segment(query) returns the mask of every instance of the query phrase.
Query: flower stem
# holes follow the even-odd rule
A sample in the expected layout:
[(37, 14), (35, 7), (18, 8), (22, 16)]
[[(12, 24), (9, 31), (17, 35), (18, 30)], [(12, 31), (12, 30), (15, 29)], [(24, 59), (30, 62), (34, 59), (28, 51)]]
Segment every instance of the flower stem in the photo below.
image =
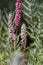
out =
[(12, 53), (14, 50), (14, 41), (12, 41)]

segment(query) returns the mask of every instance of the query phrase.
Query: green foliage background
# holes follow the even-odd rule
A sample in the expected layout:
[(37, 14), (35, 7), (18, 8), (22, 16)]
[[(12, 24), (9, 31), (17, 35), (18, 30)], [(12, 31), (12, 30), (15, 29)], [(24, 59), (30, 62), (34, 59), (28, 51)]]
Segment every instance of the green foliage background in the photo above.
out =
[[(43, 65), (43, 0), (21, 0), (21, 23), (23, 23), (23, 22), (27, 25), (27, 29), (26, 32), (28, 37), (27, 41), (28, 47), (26, 47), (26, 50), (29, 50), (27, 51), (26, 52), (26, 56), (28, 60), (28, 65)], [(13, 15), (14, 13), (13, 17), (14, 19), (15, 13), (15, 0), (0, 0), (0, 64), (5, 65), (6, 65), (6, 61), (9, 59), (9, 56), (11, 52), (11, 44), (8, 37), (8, 25), (7, 27), (8, 15), (10, 11)], [(15, 30), (15, 25), (14, 28)]]

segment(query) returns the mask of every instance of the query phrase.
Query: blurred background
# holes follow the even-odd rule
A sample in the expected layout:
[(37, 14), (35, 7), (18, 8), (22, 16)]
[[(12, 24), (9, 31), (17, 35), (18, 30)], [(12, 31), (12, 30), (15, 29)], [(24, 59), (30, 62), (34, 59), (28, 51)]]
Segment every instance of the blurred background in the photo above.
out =
[[(27, 27), (26, 34), (27, 32), (27, 43), (26, 52), (26, 56), (28, 60), (28, 65), (43, 65), (43, 0), (21, 0), (21, 19), (20, 24), (23, 23), (25, 23)], [(0, 65), (6, 65), (6, 61), (10, 60), (9, 59), (9, 56), (11, 52), (11, 44), (9, 40), (9, 38), (8, 35), (9, 37), (8, 32), (8, 28), (7, 24), (8, 20), (8, 14), (11, 12), (13, 16), (12, 15), (13, 20), (15, 16), (15, 6), (16, 0), (0, 0)], [(18, 40), (17, 43), (19, 41), (19, 37), (18, 36)], [(15, 27), (14, 25), (14, 29), (15, 31)]]

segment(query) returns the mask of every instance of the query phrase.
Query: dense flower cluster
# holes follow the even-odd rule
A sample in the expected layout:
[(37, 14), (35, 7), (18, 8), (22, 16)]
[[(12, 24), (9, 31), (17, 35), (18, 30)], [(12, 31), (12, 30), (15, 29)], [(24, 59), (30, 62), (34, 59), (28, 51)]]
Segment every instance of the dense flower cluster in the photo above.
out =
[(16, 11), (15, 9), (16, 13), (14, 21), (16, 26), (19, 26), (20, 18), (20, 1), (22, 0), (16, 0)]
[(26, 46), (26, 39), (27, 35), (25, 31), (26, 31), (26, 25), (23, 23), (21, 27), (21, 44), (24, 49)]
[(12, 16), (13, 15), (9, 14), (8, 19), (8, 27), (9, 33), (9, 37), (12, 41), (15, 40), (15, 36), (12, 25)]

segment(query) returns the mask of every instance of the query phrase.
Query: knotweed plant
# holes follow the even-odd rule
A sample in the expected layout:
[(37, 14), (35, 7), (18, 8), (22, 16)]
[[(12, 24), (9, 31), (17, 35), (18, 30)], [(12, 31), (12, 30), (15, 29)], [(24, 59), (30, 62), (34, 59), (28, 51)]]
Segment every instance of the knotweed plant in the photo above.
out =
[[(8, 64), (9, 65), (15, 65), (13, 64), (18, 65), (26, 65), (26, 62), (25, 53), (23, 49), (22, 51), (17, 49), (18, 50), (13, 51), (12, 56), (11, 54), (11, 59)], [(9, 14), (8, 21), (8, 27), (9, 33), (9, 37), (12, 42), (12, 50), (14, 50), (14, 41), (16, 40), (17, 42), (16, 38), (18, 38), (16, 36), (18, 35), (15, 36), (12, 24), (12, 16), (13, 15)], [(26, 46), (26, 36), (27, 38), (26, 29), (26, 25), (23, 23), (21, 27), (21, 33), (20, 31), (21, 37), (21, 43), (20, 43), (22, 48), (24, 49)], [(20, 0), (16, 0), (16, 12), (14, 20), (16, 27), (20, 26), (19, 25), (20, 19), (20, 3), (21, 1)], [(17, 34), (17, 31), (16, 32)], [(16, 45), (16, 42), (15, 43)], [(18, 42), (18, 44), (19, 44), (19, 43)]]
[[(24, 53), (22, 49), (22, 51), (20, 50), (15, 50), (12, 54), (11, 59), (13, 59), (9, 61), (8, 65), (13, 65), (11, 64), (15, 65), (13, 64), (18, 65), (25, 65), (26, 64), (25, 61), (26, 63), (25, 53)], [(14, 50), (14, 41), (15, 41), (17, 37), (16, 36), (18, 35), (15, 36), (12, 24), (12, 16), (13, 15), (9, 14), (8, 19), (8, 28), (9, 34), (9, 38), (12, 42), (12, 50)], [(14, 20), (16, 27), (20, 26), (19, 25), (20, 19), (20, 3), (21, 1), (20, 0), (16, 0), (16, 12)], [(20, 32), (21, 36), (21, 47), (24, 48), (26, 47), (26, 35), (27, 37), (25, 30), (26, 30), (26, 26), (23, 22), (23, 25), (21, 27), (21, 34)], [(17, 34), (17, 31), (16, 32)], [(15, 43), (16, 45), (16, 42)], [(19, 44), (19, 43), (18, 42), (18, 44)]]
[[(12, 59), (6, 64), (11, 65), (15, 65), (13, 64), (18, 65), (25, 65), (26, 63), (25, 53), (22, 49), (22, 52), (19, 48), (19, 51), (18, 49), (16, 50), (12, 53), (11, 53), (10, 57), (11, 56), (10, 58)], [(9, 33), (9, 37), (11, 41), (15, 41), (16, 39), (12, 25), (12, 16), (13, 15), (9, 14), (8, 21), (8, 27)], [(23, 23), (21, 27), (21, 34), (20, 32), (21, 36), (21, 47), (24, 48), (26, 47), (26, 36), (27, 36), (25, 31), (26, 29), (26, 25)], [(14, 49), (14, 43), (12, 43), (12, 49)], [(16, 45), (16, 42), (15, 43)], [(18, 44), (19, 44), (19, 43), (18, 42)]]
[[(28, 65), (43, 65), (43, 0), (3, 0), (4, 1), (0, 0), (0, 7), (1, 7), (3, 8), (0, 8), (0, 65), (6, 65), (5, 62), (9, 61), (9, 63), (7, 65), (26, 65), (26, 57), (28, 59), (27, 64)], [(12, 11), (12, 12), (12, 14), (14, 10), (13, 11), (10, 9), (16, 9), (15, 10), (14, 14), (15, 13), (14, 15), (13, 13), (14, 17), (14, 19), (10, 12)], [(2, 7), (3, 5), (7, 8), (5, 8)], [(21, 26), (21, 31), (20, 28), (19, 23)], [(10, 56), (10, 61), (8, 59)], [(26, 24), (23, 23), (24, 21), (25, 23)], [(5, 3), (8, 2), (7, 4)], [(11, 7), (7, 7), (8, 6), (9, 6)], [(9, 17), (8, 15), (9, 12)], [(27, 47), (26, 45), (27, 42)], [(16, 45), (15, 47), (13, 46)], [(14, 2), (16, 1), (16, 3)], [(22, 14), (22, 18), (21, 16)], [(8, 22), (8, 26), (7, 24)], [(26, 26), (27, 24), (27, 28)], [(14, 30), (13, 28), (14, 26)], [(6, 6), (5, 5), (8, 5)], [(14, 5), (16, 6), (13, 6)]]

